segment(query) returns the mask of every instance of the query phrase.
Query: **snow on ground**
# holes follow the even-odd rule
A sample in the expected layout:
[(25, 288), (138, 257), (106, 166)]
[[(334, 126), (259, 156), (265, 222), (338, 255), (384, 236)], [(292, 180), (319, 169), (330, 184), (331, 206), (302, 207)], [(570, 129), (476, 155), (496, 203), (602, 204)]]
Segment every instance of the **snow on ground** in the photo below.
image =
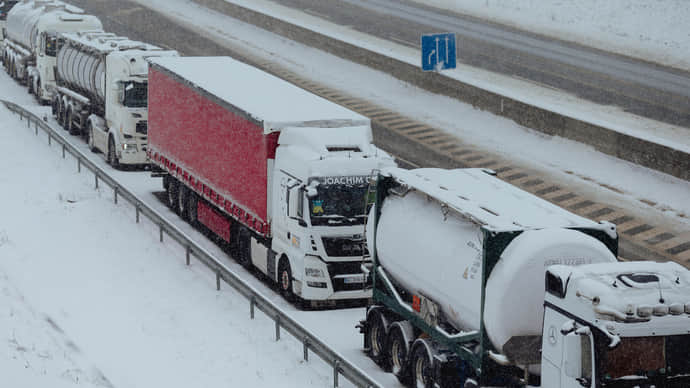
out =
[[(58, 147), (48, 147), (45, 135), (38, 137), (4, 107), (0, 105), (0, 142), (5, 150), (0, 157), (0, 186), (3, 190), (0, 212), (0, 304), (0, 375), (14, 387), (115, 387), (326, 386), (332, 382), (330, 367), (313, 356), (308, 364), (301, 360), (301, 345), (285, 333), (281, 342), (275, 342), (273, 322), (259, 312), (254, 322), (248, 318), (248, 302), (227, 287), (219, 292), (215, 290), (213, 275), (200, 265), (185, 266), (181, 249), (171, 244), (158, 244), (157, 228), (149, 223), (135, 224), (133, 209), (126, 205), (114, 206), (110, 189), (93, 190), (93, 177), (85, 171), (78, 175), (75, 161), (69, 157), (63, 161)], [(5, 94), (7, 80), (1, 80)], [(145, 177), (143, 172), (133, 176)]]
[[(410, 117), (443, 129), (469, 143), (539, 169), (550, 171), (555, 178), (580, 186), (592, 198), (597, 199), (604, 195), (614, 202), (623, 202), (625, 206), (639, 210), (651, 218), (670, 216), (685, 227), (689, 226), (690, 203), (687, 199), (690, 192), (690, 183), (598, 152), (591, 147), (558, 137), (553, 137), (519, 126), (514, 122), (474, 108), (451, 98), (435, 95), (385, 74), (286, 39), (183, 0), (136, 0), (142, 5), (153, 8), (180, 23), (201, 32), (218, 43), (227, 47), (251, 51), (253, 55), (267, 60), (279, 62), (295, 72), (329, 86), (395, 111), (404, 112)], [(386, 54), (395, 57), (408, 55), (396, 52), (396, 45), (386, 45)], [(293, 11), (277, 7), (273, 13), (285, 12), (291, 19), (298, 18)], [(600, 183), (614, 187), (623, 193), (605, 192)], [(554, 96), (546, 94), (540, 97), (546, 104), (550, 104)], [(657, 203), (654, 207), (640, 203), (640, 198)], [(599, 112), (592, 107), (591, 115), (598, 118)], [(622, 115), (620, 121), (625, 122), (630, 117)], [(266, 6), (269, 2), (252, 0)], [(245, 0), (231, 0), (246, 5)], [(349, 33), (340, 29), (336, 35)], [(323, 30), (328, 23), (324, 22), (320, 25)]]
[(590, 0), (577, 0), (571, 1), (551, 0), (411, 0), (422, 4), (473, 16), (535, 33), (594, 47), (605, 51), (609, 51), (690, 71), (690, 31), (686, 22), (690, 19), (690, 3), (686, 0), (610, 0), (606, 1)]

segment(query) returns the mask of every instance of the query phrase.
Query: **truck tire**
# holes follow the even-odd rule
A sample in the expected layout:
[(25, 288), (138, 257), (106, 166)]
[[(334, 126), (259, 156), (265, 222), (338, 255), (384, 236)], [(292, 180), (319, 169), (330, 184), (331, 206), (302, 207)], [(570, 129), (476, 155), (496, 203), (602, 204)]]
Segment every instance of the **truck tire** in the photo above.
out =
[(382, 311), (379, 309), (372, 309), (367, 316), (366, 333), (366, 341), (368, 345), (368, 354), (371, 359), (383, 369), (390, 372), (390, 356), (385, 349), (387, 349), (386, 342), (388, 334), (388, 322)]
[(411, 340), (405, 332), (406, 329), (402, 326), (408, 324), (403, 321), (401, 322), (394, 322), (390, 327), (386, 343), (386, 353), (390, 355), (391, 365), (391, 371), (402, 384), (407, 384), (411, 381), (410, 364), (409, 360)]
[(198, 217), (197, 213), (198, 205), (198, 198), (195, 192), (190, 190), (188, 196), (187, 204), (187, 208), (188, 220), (191, 225), (196, 227), (198, 224)]
[(96, 153), (97, 151), (94, 138), (93, 129), (91, 122), (87, 122), (86, 133), (87, 139), (87, 143), (88, 147), (91, 152)]
[(119, 162), (117, 156), (115, 145), (114, 141), (112, 137), (109, 137), (107, 158), (107, 163), (111, 165), (114, 169), (119, 169)]
[(238, 226), (236, 230), (237, 236), (234, 242), (234, 248), (236, 260), (246, 269), (251, 269), (252, 265), (251, 256), (251, 237), (250, 232), (246, 228), (242, 226)]
[(278, 268), (278, 286), (281, 294), (287, 301), (292, 302), (296, 299), (293, 290), (293, 285), (292, 272), (287, 258), (283, 257), (280, 260)]
[(52, 116), (57, 119), (58, 119), (59, 111), (59, 98), (60, 97), (56, 96), (52, 99), (51, 110)]
[(68, 131), (70, 135), (78, 135), (79, 131), (74, 124), (74, 116), (73, 109), (70, 108), (67, 112), (66, 117), (66, 128)]
[(58, 121), (60, 125), (61, 125), (63, 129), (67, 130), (66, 123), (66, 107), (63, 101), (61, 99), (59, 105)]
[(171, 179), (168, 185), (167, 194), (167, 203), (168, 207), (174, 211), (176, 211), (179, 198), (179, 192), (178, 183), (175, 179)]
[(413, 343), (410, 363), (413, 381), (412, 386), (419, 388), (434, 388), (433, 365), (433, 348), (427, 339), (418, 339)]
[(189, 190), (186, 186), (182, 184), (178, 184), (178, 192), (176, 208), (176, 212), (180, 217), (186, 221), (189, 221), (188, 217), (187, 208), (187, 204), (188, 200)]

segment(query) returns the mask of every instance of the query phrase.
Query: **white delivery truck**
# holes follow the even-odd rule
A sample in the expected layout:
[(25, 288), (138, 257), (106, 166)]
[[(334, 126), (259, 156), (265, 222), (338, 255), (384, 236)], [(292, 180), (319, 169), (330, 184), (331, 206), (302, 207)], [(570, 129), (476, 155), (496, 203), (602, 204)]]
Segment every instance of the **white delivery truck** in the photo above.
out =
[(102, 30), (102, 25), (97, 17), (85, 14), (83, 10), (60, 1), (30, 0), (23, 0), (14, 5), (8, 14), (5, 29), (6, 33), (3, 51), (3, 60), (10, 76), (28, 85), (30, 93), (35, 94), (41, 103), (49, 103), (55, 86), (55, 73), (57, 40), (60, 33), (88, 30)]
[(247, 267), (255, 268), (277, 284), (288, 300), (300, 299), (310, 304), (334, 304), (338, 301), (367, 299), (371, 294), (360, 266), (369, 260), (363, 233), (367, 211), (368, 177), (373, 170), (394, 165), (393, 158), (373, 145), (369, 119), (258, 69), (226, 57), (152, 58), (149, 76), (149, 153), (151, 161), (163, 172), (169, 205), (193, 224), (201, 224), (233, 249), (235, 258)]
[(90, 150), (102, 152), (109, 163), (115, 167), (123, 165), (143, 165), (147, 164), (148, 96), (148, 68), (147, 59), (155, 57), (178, 56), (177, 52), (103, 32), (61, 33), (57, 56), (57, 84), (52, 103), (53, 114), (64, 128), (72, 134), (81, 134), (86, 137)]
[(359, 326), (364, 335), (364, 346), (372, 359), (395, 374), (403, 382), (419, 387), (540, 385), (545, 388), (604, 387), (690, 387), (690, 362), (686, 353), (690, 346), (690, 271), (674, 263), (617, 263), (617, 236), (614, 224), (588, 221), (493, 177), (489, 171), (478, 169), (452, 170), (430, 169), (409, 170), (389, 169), (382, 171), (378, 183), (377, 204), (366, 229), (372, 255), (373, 301)]

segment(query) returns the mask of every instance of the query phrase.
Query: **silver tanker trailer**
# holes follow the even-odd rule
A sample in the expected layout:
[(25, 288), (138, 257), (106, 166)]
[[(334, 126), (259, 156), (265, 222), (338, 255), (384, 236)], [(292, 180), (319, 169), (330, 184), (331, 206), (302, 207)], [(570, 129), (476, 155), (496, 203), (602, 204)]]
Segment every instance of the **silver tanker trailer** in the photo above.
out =
[(64, 128), (72, 134), (81, 134), (86, 137), (90, 150), (102, 152), (110, 164), (116, 167), (122, 165), (144, 165), (146, 161), (148, 111), (147, 107), (148, 67), (147, 58), (166, 56), (178, 56), (177, 52), (103, 32), (62, 33), (57, 53), (57, 86), (52, 103), (53, 114)]

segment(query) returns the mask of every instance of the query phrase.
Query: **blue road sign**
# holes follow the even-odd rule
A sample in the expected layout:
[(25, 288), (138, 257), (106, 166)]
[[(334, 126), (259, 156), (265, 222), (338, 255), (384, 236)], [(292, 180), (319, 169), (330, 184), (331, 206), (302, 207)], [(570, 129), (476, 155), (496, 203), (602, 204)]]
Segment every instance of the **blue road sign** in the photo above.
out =
[(455, 36), (452, 32), (445, 34), (422, 35), (421, 40), (422, 52), (422, 71), (428, 71), (451, 69), (456, 68), (456, 49)]

